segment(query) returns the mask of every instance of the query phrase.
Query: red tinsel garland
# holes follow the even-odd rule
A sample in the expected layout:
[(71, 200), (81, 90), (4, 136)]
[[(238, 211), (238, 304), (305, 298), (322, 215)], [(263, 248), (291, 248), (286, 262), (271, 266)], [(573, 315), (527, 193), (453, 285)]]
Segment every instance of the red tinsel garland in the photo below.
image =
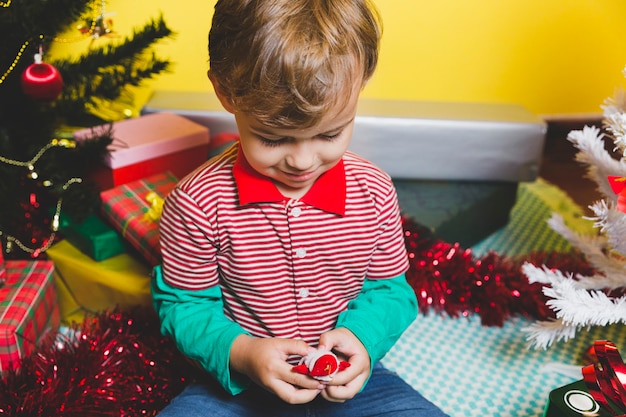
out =
[[(136, 309), (131, 311), (104, 312), (85, 321), (75, 333), (61, 338), (44, 340), (33, 355), (24, 359), (19, 371), (8, 372), (0, 382), (0, 416), (46, 416), (64, 417), (93, 416), (154, 416), (192, 379), (204, 376), (180, 355), (172, 342), (159, 333), (158, 321), (152, 310)], [(538, 319), (550, 317), (553, 312), (547, 308), (540, 284), (530, 284), (519, 268), (526, 261), (576, 273), (588, 274), (592, 269), (582, 256), (576, 253), (534, 253), (515, 259), (492, 253), (477, 259), (470, 250), (462, 248), (458, 243), (448, 243), (433, 237), (429, 230), (405, 217), (404, 222), (406, 246), (411, 260), (406, 279), (415, 290), (421, 312), (425, 314), (431, 311), (453, 317), (479, 315), (483, 324), (501, 326), (505, 320), (515, 315), (522, 315)]]
[(158, 321), (153, 312), (146, 309), (135, 309), (131, 311), (105, 312), (84, 322), (76, 332), (54, 339), (44, 340), (34, 354), (24, 359), (19, 370), (8, 372), (0, 382), (0, 416), (80, 417), (91, 416), (154, 416), (176, 395), (181, 391), (189, 379), (199, 373), (178, 352), (172, 342), (159, 333)]
[(416, 293), (420, 310), (424, 314), (431, 310), (454, 317), (476, 314), (480, 316), (482, 324), (488, 326), (502, 326), (505, 320), (517, 314), (537, 319), (553, 318), (553, 311), (546, 306), (547, 299), (542, 292), (542, 285), (537, 283), (530, 284), (519, 268), (525, 261), (569, 272), (588, 274), (592, 272), (592, 268), (583, 256), (577, 253), (535, 252), (516, 258), (501, 256), (493, 251), (480, 258), (476, 258), (471, 250), (462, 248), (458, 243), (449, 243), (433, 237), (429, 230), (408, 218), (404, 218), (405, 241), (410, 261), (410, 267), (407, 273), (407, 280)]

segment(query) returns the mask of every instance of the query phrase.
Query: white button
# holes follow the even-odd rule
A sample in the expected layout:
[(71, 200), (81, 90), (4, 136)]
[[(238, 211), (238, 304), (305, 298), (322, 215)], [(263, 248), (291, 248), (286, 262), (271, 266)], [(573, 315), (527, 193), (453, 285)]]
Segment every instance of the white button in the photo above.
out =
[(299, 217), (301, 215), (302, 211), (303, 210), (299, 207), (296, 207), (292, 209), (292, 215), (295, 217)]
[(308, 288), (303, 288), (299, 290), (299, 297), (304, 298), (305, 298), (309, 296), (310, 292)]
[(299, 249), (296, 249), (295, 253), (298, 258), (304, 258), (306, 255), (306, 249), (302, 248), (297, 248)]

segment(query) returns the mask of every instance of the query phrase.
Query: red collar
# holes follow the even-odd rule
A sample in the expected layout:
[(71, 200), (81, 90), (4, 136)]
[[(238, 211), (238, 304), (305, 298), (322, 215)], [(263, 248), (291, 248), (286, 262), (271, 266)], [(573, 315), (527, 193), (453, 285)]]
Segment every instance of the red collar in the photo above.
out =
[[(320, 176), (310, 189), (300, 200), (305, 203), (325, 211), (341, 215), (345, 215), (346, 189), (346, 181), (343, 160), (340, 160), (335, 166)], [(285, 201), (286, 197), (281, 194), (272, 180), (259, 174), (251, 168), (240, 148), (233, 169), (233, 173), (237, 186), (240, 206), (252, 203)]]

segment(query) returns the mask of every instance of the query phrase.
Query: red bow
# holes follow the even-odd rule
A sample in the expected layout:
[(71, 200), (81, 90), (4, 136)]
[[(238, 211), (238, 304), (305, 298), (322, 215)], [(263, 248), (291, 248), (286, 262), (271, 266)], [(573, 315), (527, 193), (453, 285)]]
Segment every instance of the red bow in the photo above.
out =
[(626, 213), (626, 177), (612, 176), (608, 176), (607, 178), (612, 189), (615, 194), (618, 195), (617, 210)]
[(597, 361), (593, 364), (582, 367), (583, 378), (590, 394), (596, 402), (617, 417), (625, 417), (626, 407), (626, 366), (616, 347), (612, 342), (605, 340), (599, 340), (594, 343), (593, 350)]

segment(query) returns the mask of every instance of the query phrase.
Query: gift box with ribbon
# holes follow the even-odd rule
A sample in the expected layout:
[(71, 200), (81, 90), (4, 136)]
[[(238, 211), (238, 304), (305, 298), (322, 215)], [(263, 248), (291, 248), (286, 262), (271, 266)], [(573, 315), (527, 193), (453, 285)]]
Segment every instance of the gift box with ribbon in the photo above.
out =
[(56, 243), (46, 251), (50, 259), (54, 261), (55, 267), (54, 276), (56, 283), (59, 308), (61, 319), (64, 324), (81, 323), (87, 314), (92, 314), (116, 308), (128, 308), (136, 306), (147, 306), (151, 305), (150, 280), (151, 268), (140, 258), (133, 253), (125, 252), (102, 261), (96, 261), (85, 254), (66, 239)]
[(54, 263), (50, 261), (39, 261), (11, 260), (5, 262), (6, 274), (6, 281), (4, 286), (0, 287), (0, 373), (19, 367), (21, 359), (29, 355), (34, 349), (39, 341), (49, 333), (57, 330), (60, 320), (56, 290), (53, 278)]
[(165, 172), (106, 190), (101, 193), (103, 215), (144, 258), (152, 266), (159, 264), (161, 259), (160, 251), (158, 226), (163, 200), (175, 186), (178, 180), (171, 172)]
[(550, 394), (544, 417), (576, 417), (583, 416), (588, 417), (592, 416), (603, 417), (623, 417), (626, 413), (626, 366), (614, 343), (606, 340), (597, 340), (590, 351), (594, 363), (587, 365), (582, 368), (583, 379), (553, 390)]

